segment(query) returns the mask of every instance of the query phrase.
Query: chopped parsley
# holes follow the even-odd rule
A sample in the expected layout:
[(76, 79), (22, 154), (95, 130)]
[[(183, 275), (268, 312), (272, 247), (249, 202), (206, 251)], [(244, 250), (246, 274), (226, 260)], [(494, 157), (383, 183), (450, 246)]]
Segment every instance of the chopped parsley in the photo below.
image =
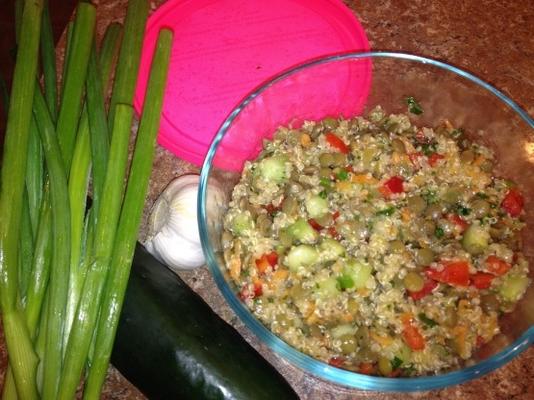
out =
[(444, 228), (438, 227), (435, 230), (435, 235), (438, 239), (443, 237), (445, 233), (443, 229)]
[(453, 139), (459, 139), (463, 134), (464, 133), (462, 129), (460, 128), (456, 129), (453, 129), (450, 134)]
[(326, 199), (328, 195), (326, 191), (324, 190), (320, 192), (319, 195), (322, 199)]
[(392, 206), (378, 211), (376, 213), (377, 216), (383, 215), (388, 216), (394, 215), (393, 214), (395, 211), (395, 207)]
[(471, 211), (471, 209), (462, 205), (463, 204), (459, 204), (456, 206), (456, 210), (458, 214), (458, 215), (465, 216), (469, 215)]
[(428, 317), (423, 313), (419, 313), (418, 316), (418, 317), (426, 326), (431, 327), (438, 325), (438, 323), (432, 319)]
[(407, 102), (409, 112), (416, 115), (419, 115), (423, 113), (423, 109), (422, 108), (415, 98), (411, 96), (410, 96), (406, 98), (406, 104)]
[(437, 148), (437, 147), (436, 143), (432, 142), (432, 143), (423, 144), (421, 147), (424, 155), (429, 156), (436, 152)]
[(395, 370), (400, 367), (403, 363), (403, 360), (395, 356), (391, 362), (392, 369)]
[(427, 203), (428, 204), (433, 204), (437, 202), (438, 201), (438, 197), (436, 191), (427, 189), (428, 190), (424, 190), (421, 195)]

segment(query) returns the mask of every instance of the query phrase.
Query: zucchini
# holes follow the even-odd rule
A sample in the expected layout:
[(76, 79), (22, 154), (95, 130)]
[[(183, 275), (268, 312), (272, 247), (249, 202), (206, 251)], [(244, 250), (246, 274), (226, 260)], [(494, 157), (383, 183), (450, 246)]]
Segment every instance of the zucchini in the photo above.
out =
[(111, 360), (121, 373), (151, 399), (233, 399), (278, 399), (298, 399), (297, 395), (280, 374), (228, 324), (212, 311), (208, 304), (175, 274), (149, 254), (139, 243), (136, 250)]

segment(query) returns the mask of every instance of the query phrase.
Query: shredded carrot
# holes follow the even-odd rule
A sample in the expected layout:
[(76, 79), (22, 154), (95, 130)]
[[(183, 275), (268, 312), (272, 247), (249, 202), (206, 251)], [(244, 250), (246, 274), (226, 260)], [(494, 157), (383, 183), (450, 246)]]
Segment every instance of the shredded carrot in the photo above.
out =
[(373, 184), (377, 183), (377, 180), (368, 174), (359, 174), (355, 175), (351, 175), (351, 182), (355, 183), (364, 184)]
[(335, 184), (337, 192), (345, 192), (349, 191), (352, 187), (352, 186), (351, 182), (347, 181), (339, 181)]
[(300, 142), (302, 146), (307, 147), (311, 144), (311, 139), (309, 135), (305, 133), (302, 133), (300, 136)]
[(479, 166), (485, 161), (485, 157), (481, 155), (480, 155), (473, 161), (473, 165), (478, 166)]
[(306, 322), (308, 325), (316, 323), (318, 320), (319, 319), (316, 313), (311, 313), (311, 314), (306, 320)]
[(229, 272), (232, 279), (236, 281), (239, 279), (241, 270), (241, 261), (239, 256), (234, 255), (230, 260), (229, 264), (230, 268), (230, 272)]
[(375, 341), (384, 347), (386, 347), (392, 344), (393, 343), (393, 339), (389, 336), (383, 336), (378, 334), (374, 332), (370, 332), (369, 334), (374, 341)]
[(469, 356), (468, 352), (467, 343), (467, 328), (462, 325), (457, 325), (453, 330), (455, 344), (456, 344), (459, 355), (463, 358), (467, 358)]
[(344, 322), (352, 322), (354, 320), (354, 316), (350, 313), (346, 313), (341, 316), (341, 320)]
[(410, 211), (407, 207), (406, 207), (401, 210), (401, 217), (403, 222), (408, 222), (412, 219), (412, 215)]
[(279, 286), (281, 283), (285, 281), (289, 274), (289, 272), (287, 269), (280, 268), (276, 270), (275, 270), (273, 274), (270, 282), (269, 285), (271, 288)]

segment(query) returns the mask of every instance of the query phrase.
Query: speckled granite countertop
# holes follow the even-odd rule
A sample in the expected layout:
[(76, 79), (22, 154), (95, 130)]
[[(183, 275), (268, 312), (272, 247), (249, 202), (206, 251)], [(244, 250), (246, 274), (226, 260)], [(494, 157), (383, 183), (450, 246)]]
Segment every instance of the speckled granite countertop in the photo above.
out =
[[(494, 85), (520, 104), (530, 115), (534, 114), (534, 1), (463, 0), (407, 0), (359, 1), (343, 0), (356, 13), (367, 33), (372, 49), (378, 50), (403, 51), (446, 61), (471, 72)], [(525, 399), (534, 399), (534, 347), (530, 348), (506, 366), (488, 375), (468, 383), (437, 391), (406, 394), (369, 392), (347, 389), (318, 380), (287, 363), (256, 340), (226, 305), (205, 268), (181, 275), (222, 317), (233, 325), (256, 349), (284, 375), (303, 399), (335, 399), (344, 400), (361, 398), (386, 400), (401, 399)], [(147, 210), (163, 187), (174, 177), (196, 169), (159, 147), (152, 178)], [(145, 399), (142, 395), (113, 368), (109, 372), (102, 399)], [(93, 2), (98, 4), (99, 35), (112, 20), (122, 20), (126, 7), (127, 0), (102, 0)], [(5, 345), (0, 347), (0, 372), (5, 370)], [(163, 1), (154, 1), (153, 8)]]

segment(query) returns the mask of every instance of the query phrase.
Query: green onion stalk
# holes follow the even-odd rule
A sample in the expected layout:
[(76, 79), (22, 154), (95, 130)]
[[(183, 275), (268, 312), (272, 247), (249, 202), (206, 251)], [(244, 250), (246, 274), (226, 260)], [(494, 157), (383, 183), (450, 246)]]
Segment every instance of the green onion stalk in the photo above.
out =
[(41, 92), (36, 89), (34, 99), (34, 110), (43, 147), (50, 186), (50, 199), (53, 243), (52, 243), (51, 266), (48, 288), (49, 296), (49, 303), (47, 313), (48, 323), (45, 342), (45, 356), (42, 361), (44, 374), (42, 398), (47, 399), (55, 399), (62, 363), (62, 343), (63, 327), (68, 290), (68, 282), (65, 278), (68, 274), (70, 255), (70, 210), (68, 196), (67, 176), (52, 119), (48, 110), (46, 102)]
[(153, 161), (157, 134), (159, 126), (173, 35), (171, 31), (163, 29), (159, 34), (144, 102), (150, 106), (144, 108), (140, 123), (125, 197), (121, 212), (111, 263), (110, 271), (106, 286), (96, 334), (96, 340), (93, 360), (90, 368), (84, 393), (84, 399), (98, 399), (99, 394), (106, 375), (119, 317), (121, 311), (134, 253), (135, 246)]
[(128, 5), (127, 12), (124, 24), (124, 36), (117, 65), (116, 70), (108, 117), (108, 125), (112, 128), (115, 115), (115, 108), (118, 103), (131, 104), (134, 94), (139, 67), (144, 32), (149, 9), (149, 2), (145, 0), (129, 0)]
[(19, 307), (18, 292), (19, 240), (29, 138), (32, 113), (32, 103), (35, 87), (35, 77), (37, 72), (41, 16), (43, 8), (42, 0), (27, 1), (21, 18), (21, 29), (8, 113), (0, 186), (0, 300), (4, 331), (17, 392), (20, 398), (33, 399), (38, 398), (35, 380), (37, 358), (33, 350), (32, 343), (23, 315)]
[(94, 258), (86, 275), (82, 293), (71, 330), (65, 355), (64, 367), (58, 399), (70, 399), (74, 396), (88, 353), (92, 337), (91, 333), (97, 320), (97, 316), (115, 236), (123, 194), (123, 182), (125, 178), (128, 153), (128, 144), (133, 114), (133, 108), (128, 105), (118, 105), (113, 133), (102, 200), (102, 206), (99, 211), (99, 221), (95, 228)]
[[(98, 136), (98, 126), (91, 122), (93, 114), (88, 111), (90, 107), (87, 103), (82, 112), (73, 157), (69, 179), (69, 195), (71, 211), (71, 255), (69, 279), (69, 293), (67, 302), (66, 319), (64, 333), (64, 347), (66, 345), (82, 289), (86, 270), (81, 267), (81, 252), (85, 243), (82, 239), (82, 233), (83, 229), (91, 161), (91, 153), (90, 149), (96, 147), (93, 151), (99, 153), (103, 158), (101, 162), (107, 163), (107, 155), (109, 151), (109, 142), (106, 123), (104, 115), (104, 132), (100, 136), (105, 139), (95, 143), (94, 136)], [(97, 96), (97, 101), (104, 105), (104, 94), (108, 89), (113, 63), (116, 58), (120, 41), (121, 25), (114, 23), (109, 26), (104, 37), (100, 54), (100, 60), (97, 60), (96, 48), (92, 50), (89, 61), (86, 87), (87, 96), (92, 93), (91, 97)], [(95, 179), (95, 171), (98, 170), (97, 161), (93, 160), (92, 164), (93, 174), (93, 196), (101, 190)], [(106, 86), (102, 89), (102, 84), (92, 84), (96, 80), (102, 80)], [(94, 89), (98, 85), (98, 89)]]
[(56, 129), (63, 157), (65, 167), (68, 173), (71, 164), (75, 142), (78, 123), (82, 105), (82, 97), (87, 69), (88, 62), (93, 40), (96, 18), (96, 8), (90, 3), (80, 2), (77, 8), (68, 54), (66, 61), (61, 102), (58, 117)]

